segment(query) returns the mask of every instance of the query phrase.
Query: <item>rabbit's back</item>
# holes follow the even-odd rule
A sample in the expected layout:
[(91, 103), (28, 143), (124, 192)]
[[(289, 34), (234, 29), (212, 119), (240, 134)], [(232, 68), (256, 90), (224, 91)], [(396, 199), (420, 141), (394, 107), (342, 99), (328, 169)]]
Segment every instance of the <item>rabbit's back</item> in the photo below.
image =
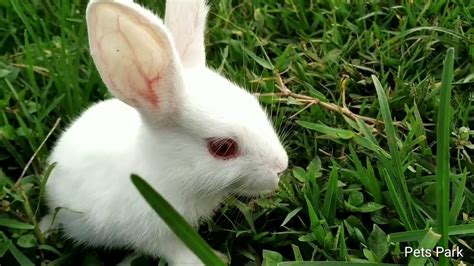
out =
[(116, 99), (112, 99), (95, 104), (87, 110), (66, 130), (58, 141), (50, 157), (50, 162), (59, 162), (66, 158), (69, 162), (73, 158), (83, 158), (85, 153), (90, 153), (91, 156), (105, 153), (116, 152), (128, 148), (136, 135), (140, 124), (140, 119), (137, 111), (133, 108)]
[[(60, 137), (49, 159), (49, 163), (57, 163), (46, 185), (48, 192), (48, 198), (54, 197), (49, 202), (54, 205), (60, 203), (64, 206), (71, 207), (84, 202), (84, 192), (90, 192), (92, 196), (95, 191), (105, 190), (110, 191), (122, 182), (123, 176), (117, 174), (134, 163), (134, 156), (130, 156), (133, 150), (140, 123), (140, 119), (136, 110), (117, 100), (113, 99), (95, 104), (83, 113)], [(74, 194), (83, 194), (76, 199)], [(109, 183), (114, 182), (114, 187)]]
[[(134, 191), (126, 188), (129, 184), (129, 170), (135, 163), (132, 149), (141, 122), (136, 110), (117, 100), (113, 99), (101, 102), (89, 108), (62, 134), (50, 157), (50, 162), (56, 164), (46, 185), (48, 205), (53, 213), (55, 208), (61, 208), (55, 219), (55, 223), (64, 225), (66, 234), (75, 240), (102, 245), (113, 245), (113, 241), (122, 238), (126, 238), (126, 230), (112, 234), (109, 230), (114, 230), (114, 221), (119, 223), (125, 221), (130, 217), (129, 212), (131, 207), (126, 204), (136, 204)], [(116, 229), (125, 229), (117, 225)]]

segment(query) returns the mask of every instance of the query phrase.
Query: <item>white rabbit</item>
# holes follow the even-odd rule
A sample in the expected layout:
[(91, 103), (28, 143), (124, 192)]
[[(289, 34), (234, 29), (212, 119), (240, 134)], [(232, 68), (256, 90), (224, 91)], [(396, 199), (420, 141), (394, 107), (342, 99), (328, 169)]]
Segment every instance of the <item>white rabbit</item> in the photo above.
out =
[(279, 174), (287, 168), (288, 158), (268, 118), (255, 97), (208, 68), (205, 63), (204, 31), (208, 9), (205, 0), (186, 0), (167, 1), (165, 24), (150, 11), (129, 0), (91, 0), (87, 8), (87, 22), (91, 54), (105, 85), (116, 98), (95, 104), (82, 114), (60, 137), (48, 161), (57, 163), (46, 185), (47, 203), (51, 213), (42, 221), (43, 228), (50, 224), (55, 209), (61, 208), (54, 220), (55, 224), (63, 228), (65, 235), (78, 243), (97, 247), (130, 248), (140, 253), (163, 257), (172, 264), (203, 264), (172, 232), (148, 205), (131, 182), (130, 174), (135, 173), (145, 179), (179, 211), (191, 225), (197, 227), (202, 219), (209, 217), (225, 196), (231, 193), (257, 196), (274, 190), (278, 187)]

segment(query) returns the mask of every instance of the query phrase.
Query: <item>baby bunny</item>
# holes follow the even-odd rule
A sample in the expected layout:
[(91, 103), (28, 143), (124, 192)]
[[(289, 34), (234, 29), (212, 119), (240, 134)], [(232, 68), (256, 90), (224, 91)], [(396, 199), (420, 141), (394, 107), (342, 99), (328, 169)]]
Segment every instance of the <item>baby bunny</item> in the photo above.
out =
[(57, 163), (46, 185), (47, 203), (51, 213), (43, 219), (43, 225), (51, 223), (54, 211), (59, 209), (53, 223), (62, 228), (66, 236), (79, 243), (94, 247), (127, 248), (156, 257), (162, 255), (170, 264), (203, 264), (200, 260), (176, 237), (145, 201), (131, 182), (130, 175), (134, 173), (142, 177), (169, 201), (191, 225), (197, 227), (202, 219), (208, 217), (226, 196), (232, 193), (255, 196), (274, 191), (278, 187), (279, 174), (287, 168), (288, 158), (268, 118), (255, 97), (205, 66), (204, 25), (208, 10), (205, 0), (183, 0), (167, 1), (165, 23), (151, 12), (130, 0), (91, 0), (88, 5), (86, 16), (91, 54), (102, 79), (109, 90), (116, 98), (97, 103), (84, 112), (60, 137), (48, 161)]

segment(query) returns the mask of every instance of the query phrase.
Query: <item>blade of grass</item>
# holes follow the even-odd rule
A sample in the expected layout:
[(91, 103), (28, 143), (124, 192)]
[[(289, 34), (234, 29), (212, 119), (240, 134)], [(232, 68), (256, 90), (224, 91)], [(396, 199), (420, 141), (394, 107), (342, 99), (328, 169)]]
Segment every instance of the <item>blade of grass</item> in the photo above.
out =
[(367, 124), (361, 119), (357, 118), (356, 120), (358, 125), (359, 125), (360, 130), (364, 136), (372, 142), (372, 143), (377, 144), (378, 144), (377, 140), (376, 139), (372, 133), (371, 130)]
[(321, 222), (318, 217), (316, 211), (307, 196), (305, 194), (305, 198), (308, 210), (309, 218), (310, 218), (311, 228), (316, 239), (320, 245), (324, 245), (324, 236), (327, 234), (321, 225)]
[(366, 161), (366, 169), (364, 169), (368, 176), (368, 179), (374, 192), (376, 195), (374, 198), (374, 201), (382, 204), (383, 200), (382, 194), (380, 188), (379, 180), (376, 178), (372, 164), (369, 158)]
[(339, 246), (336, 246), (336, 249), (339, 249), (339, 259), (344, 260), (348, 260), (349, 256), (349, 253), (347, 247), (345, 235), (345, 230), (343, 225), (341, 224), (338, 229), (339, 237)]
[[(402, 232), (393, 233), (389, 234), (389, 241), (394, 242), (407, 242), (418, 241), (427, 233), (427, 228), (422, 230), (417, 230)], [(455, 225), (448, 227), (448, 236), (463, 235), (474, 235), (474, 222), (469, 224)], [(439, 232), (437, 228), (433, 228), (433, 231)]]
[(391, 266), (400, 265), (398, 264), (387, 264), (381, 263), (361, 262), (351, 262), (331, 261), (309, 261), (307, 262), (284, 262), (278, 263), (278, 266), (314, 266), (312, 265), (320, 266), (318, 265), (325, 266)]
[(19, 264), (19, 265), (26, 266), (33, 266), (34, 264), (31, 260), (12, 243), (9, 247), (9, 249), (11, 253), (15, 258)]
[(204, 264), (209, 265), (219, 265), (223, 266), (225, 265), (217, 256), (210, 247), (176, 210), (157, 192), (145, 181), (137, 175), (130, 175), (133, 183), (144, 198), (160, 217), (170, 228), (176, 235), (176, 236), (182, 240), (185, 245), (201, 259)]
[(338, 167), (333, 163), (333, 168), (330, 174), (328, 185), (325, 195), (325, 199), (322, 207), (322, 213), (326, 219), (328, 223), (328, 224), (332, 225), (334, 221), (335, 217), (336, 209), (336, 199), (337, 201), (336, 195), (337, 191), (338, 173)]
[[(407, 212), (399, 196), (399, 194), (395, 187), (395, 185), (386, 168), (388, 166), (383, 164), (381, 164), (385, 166), (384, 167), (380, 172), (383, 177), (384, 178), (388, 188), (389, 194), (400, 217), (401, 221), (408, 224)], [(379, 156), (379, 161), (381, 158), (381, 156)]]
[(461, 173), (461, 179), (457, 185), (454, 200), (453, 200), (449, 215), (450, 216), (449, 223), (451, 225), (455, 225), (460, 212), (464, 201), (465, 188), (467, 176), (467, 172), (466, 169), (462, 175)]
[(292, 250), (293, 250), (293, 254), (295, 258), (296, 261), (303, 261), (303, 257), (299, 248), (297, 245), (291, 244)]
[[(453, 77), (454, 53), (454, 48), (449, 48), (443, 65), (442, 80), (440, 91), (440, 107), (438, 111), (437, 130), (437, 156), (436, 160), (437, 166), (437, 181), (436, 185), (437, 207), (437, 221), (441, 236), (440, 245), (445, 248), (448, 248), (449, 205), (449, 192), (450, 187), (449, 178), (449, 146), (451, 126), (451, 84)], [(449, 260), (444, 256), (440, 256), (440, 265), (447, 265)]]
[(0, 218), (0, 226), (5, 227), (17, 229), (21, 229), (28, 230), (35, 228), (34, 227), (32, 224), (24, 223), (11, 219), (7, 218)]
[(372, 194), (372, 196), (377, 203), (382, 203), (382, 198), (381, 194), (380, 187), (377, 180), (371, 179), (369, 179), (370, 177), (366, 170), (362, 165), (352, 145), (349, 145), (349, 149), (351, 154), (352, 161), (361, 180), (362, 185)]
[(325, 125), (321, 124), (317, 124), (309, 122), (303, 121), (296, 121), (296, 123), (306, 128), (314, 130), (323, 134), (327, 134), (328, 135), (335, 138), (350, 139), (354, 137), (354, 132), (348, 130), (336, 128), (329, 127)]
[(53, 164), (48, 165), (46, 169), (43, 174), (43, 176), (40, 180), (39, 189), (39, 194), (37, 206), (35, 212), (35, 216), (37, 215), (39, 211), (41, 206), (41, 202), (43, 199), (46, 188), (45, 187), (48, 179), (56, 165), (56, 163), (51, 163)]
[(411, 195), (409, 193), (404, 174), (404, 170), (399, 149), (397, 145), (397, 140), (395, 128), (392, 119), (387, 97), (380, 82), (376, 76), (371, 75), (377, 93), (380, 109), (383, 119), (389, 147), (391, 158), (392, 159), (395, 172), (395, 177), (389, 174), (388, 176), (396, 186), (401, 199), (401, 202), (406, 212), (406, 218), (404, 226), (408, 229), (412, 230), (416, 228), (416, 224), (414, 218)]
[[(421, 249), (428, 250), (432, 250), (436, 245), (440, 239), (441, 235), (434, 232), (433, 230), (429, 229), (427, 233), (425, 234), (418, 247), (418, 249), (423, 250)], [(428, 258), (427, 256), (412, 256), (410, 260), (408, 265), (410, 266), (425, 265), (426, 262)]]

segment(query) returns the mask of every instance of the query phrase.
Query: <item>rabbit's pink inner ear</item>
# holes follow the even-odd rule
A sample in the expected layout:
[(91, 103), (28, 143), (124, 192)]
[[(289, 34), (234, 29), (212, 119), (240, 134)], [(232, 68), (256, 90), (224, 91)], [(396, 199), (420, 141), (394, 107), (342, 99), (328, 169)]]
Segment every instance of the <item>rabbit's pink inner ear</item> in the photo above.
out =
[(175, 46), (179, 54), (182, 63), (184, 67), (188, 67), (205, 66), (205, 52), (204, 37), (207, 14), (209, 9), (205, 0), (199, 0), (195, 1), (167, 1), (165, 15), (165, 24), (173, 36)]
[(88, 22), (91, 51), (98, 70), (103, 80), (111, 92), (117, 97), (128, 104), (138, 108), (155, 108), (159, 106), (163, 87), (169, 87), (162, 83), (167, 81), (166, 75), (171, 72), (169, 68), (172, 52), (165, 33), (161, 31), (146, 18), (138, 15), (135, 10), (112, 3), (104, 3), (97, 4), (88, 11)]

